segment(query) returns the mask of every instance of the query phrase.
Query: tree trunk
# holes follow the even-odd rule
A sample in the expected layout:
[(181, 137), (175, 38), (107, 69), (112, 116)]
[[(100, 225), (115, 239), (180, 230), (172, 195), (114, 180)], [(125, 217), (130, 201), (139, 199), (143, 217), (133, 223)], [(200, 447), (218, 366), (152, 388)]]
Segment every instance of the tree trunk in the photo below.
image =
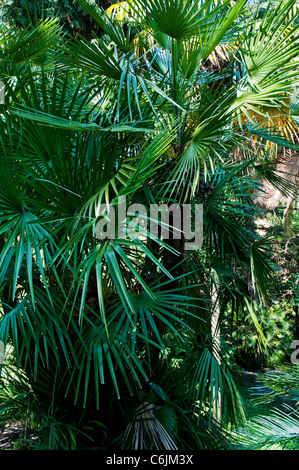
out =
[[(220, 356), (220, 328), (219, 323), (220, 313), (220, 309), (218, 297), (219, 281), (216, 271), (212, 268), (212, 273), (213, 277), (212, 282), (212, 304), (211, 327), (211, 333), (213, 348), (213, 355), (220, 366), (221, 361)], [(222, 412), (221, 407), (221, 394), (219, 388), (217, 392), (214, 388), (214, 396), (216, 397), (214, 405), (213, 416), (214, 420), (218, 423), (222, 422), (221, 421), (221, 416)]]
[[(184, 268), (181, 263), (182, 259), (187, 257), (187, 253), (184, 249), (183, 242), (184, 242), (182, 238), (178, 239), (174, 238), (174, 233), (170, 230), (173, 226), (173, 216), (171, 212), (169, 215), (169, 224), (170, 228), (169, 233), (169, 239), (165, 240), (168, 246), (179, 252), (179, 255), (173, 253), (166, 248), (163, 249), (162, 260), (162, 264), (173, 277), (174, 279), (171, 283), (160, 287), (160, 291), (179, 288), (179, 282), (176, 278), (180, 275), (183, 274)], [(152, 378), (157, 374), (158, 364), (160, 356), (160, 350), (156, 347), (150, 344), (150, 357), (151, 361), (150, 374)], [(162, 339), (166, 329), (165, 323), (161, 320), (157, 318), (155, 321), (159, 334)], [(161, 284), (170, 280), (166, 274), (161, 280)]]

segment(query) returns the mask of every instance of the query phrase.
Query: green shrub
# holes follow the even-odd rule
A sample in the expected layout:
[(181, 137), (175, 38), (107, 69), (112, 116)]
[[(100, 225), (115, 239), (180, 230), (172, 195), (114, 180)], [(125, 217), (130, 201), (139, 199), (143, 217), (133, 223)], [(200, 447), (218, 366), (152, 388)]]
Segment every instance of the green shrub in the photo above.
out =
[[(32, 0), (10, 0), (5, 2), (3, 9), (3, 15), (4, 19), (19, 26), (28, 26), (29, 22), (29, 18), (34, 21), (47, 17), (52, 18), (59, 18), (61, 26), (75, 37), (78, 33), (90, 39), (94, 30), (97, 34), (101, 31), (92, 19), (77, 3), (72, 0), (44, 0), (40, 1)], [(109, 0), (95, 0), (97, 5), (106, 9), (112, 2)]]
[(249, 312), (245, 311), (243, 316), (239, 321), (235, 329), (232, 334), (233, 346), (235, 353), (235, 357), (238, 363), (243, 366), (250, 369), (258, 369), (268, 367), (273, 367), (289, 360), (291, 352), (291, 344), (295, 337), (294, 325), (295, 326), (294, 312), (290, 303), (284, 302), (275, 304), (271, 307), (260, 310), (258, 320), (265, 339), (264, 341), (260, 333), (256, 328), (253, 323)]

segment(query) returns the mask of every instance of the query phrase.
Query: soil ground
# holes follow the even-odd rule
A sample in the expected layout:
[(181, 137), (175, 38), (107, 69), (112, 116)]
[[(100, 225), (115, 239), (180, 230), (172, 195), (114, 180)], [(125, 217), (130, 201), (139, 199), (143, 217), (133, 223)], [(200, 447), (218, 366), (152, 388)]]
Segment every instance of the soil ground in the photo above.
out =
[(17, 441), (23, 429), (23, 427), (22, 423), (15, 422), (13, 421), (9, 421), (9, 422), (4, 425), (5, 424), (0, 424), (0, 450), (13, 450), (15, 442)]

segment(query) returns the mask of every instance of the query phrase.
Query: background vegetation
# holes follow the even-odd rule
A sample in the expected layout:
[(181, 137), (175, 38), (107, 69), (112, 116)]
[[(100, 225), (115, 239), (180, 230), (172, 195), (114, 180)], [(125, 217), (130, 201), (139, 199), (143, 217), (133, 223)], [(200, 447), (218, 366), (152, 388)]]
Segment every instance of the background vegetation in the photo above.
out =
[[(99, 34), (101, 30), (97, 24), (93, 20), (84, 10), (81, 6), (71, 0), (44, 0), (40, 1), (20, 0), (7, 0), (2, 2), (2, 14), (4, 19), (10, 23), (15, 24), (21, 27), (26, 27), (32, 22), (47, 18), (57, 18), (64, 30), (74, 36), (80, 34), (91, 39), (93, 31)], [(109, 0), (100, 0), (94, 3), (105, 9), (109, 7), (113, 2)]]

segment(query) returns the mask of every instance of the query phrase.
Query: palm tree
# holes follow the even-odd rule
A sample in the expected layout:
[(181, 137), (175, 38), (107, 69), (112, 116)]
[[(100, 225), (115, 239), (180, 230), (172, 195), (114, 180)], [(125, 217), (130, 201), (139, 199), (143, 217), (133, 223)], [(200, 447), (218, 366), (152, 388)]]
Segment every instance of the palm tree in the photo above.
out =
[[(56, 22), (47, 20), (16, 35), (14, 27), (1, 28), (1, 77), (6, 89), (6, 104), (1, 113), (0, 233), (1, 237), (0, 271), (2, 315), (0, 325), (0, 340), (13, 345), (17, 368), (24, 370), (40, 411), (42, 445), (48, 448), (72, 448), (76, 446), (154, 448), (209, 448), (227, 445), (220, 424), (237, 423), (244, 415), (237, 389), (232, 378), (224, 344), (218, 334), (225, 309), (234, 299), (250, 304), (252, 297), (248, 291), (249, 276), (258, 301), (267, 300), (267, 284), (272, 277), (269, 256), (270, 240), (259, 237), (250, 226), (257, 210), (251, 201), (261, 175), (287, 193), (294, 187), (274, 172), (267, 151), (268, 143), (291, 145), (287, 138), (265, 124), (252, 122), (256, 113), (265, 117), (269, 108), (288, 114), (282, 104), (296, 86), (295, 59), (299, 46), (293, 39), (299, 26), (293, 26), (293, 0), (282, 3), (264, 22), (262, 32), (254, 25), (249, 27), (242, 15), (246, 0), (232, 4), (226, 0), (218, 4), (213, 1), (173, 0), (169, 1), (129, 0), (122, 17), (94, 9), (86, 0), (76, 0), (102, 29), (104, 36), (78, 40), (62, 36)], [(150, 208), (151, 204), (203, 205), (204, 246), (197, 250), (186, 251), (183, 239), (174, 237), (174, 220), (169, 219), (170, 237), (164, 240), (131, 234), (129, 240), (120, 229), (114, 239), (99, 239), (98, 224), (109, 220), (124, 202)], [(218, 47), (231, 51), (219, 69), (210, 67), (211, 55)], [(263, 47), (273, 29), (278, 32), (269, 46), (271, 59), (264, 68)], [(136, 214), (130, 214), (126, 221), (136, 225)], [(243, 160), (233, 158), (241, 148)], [(278, 31), (285, 37), (282, 45)], [(261, 150), (256, 153), (256, 139)]]

